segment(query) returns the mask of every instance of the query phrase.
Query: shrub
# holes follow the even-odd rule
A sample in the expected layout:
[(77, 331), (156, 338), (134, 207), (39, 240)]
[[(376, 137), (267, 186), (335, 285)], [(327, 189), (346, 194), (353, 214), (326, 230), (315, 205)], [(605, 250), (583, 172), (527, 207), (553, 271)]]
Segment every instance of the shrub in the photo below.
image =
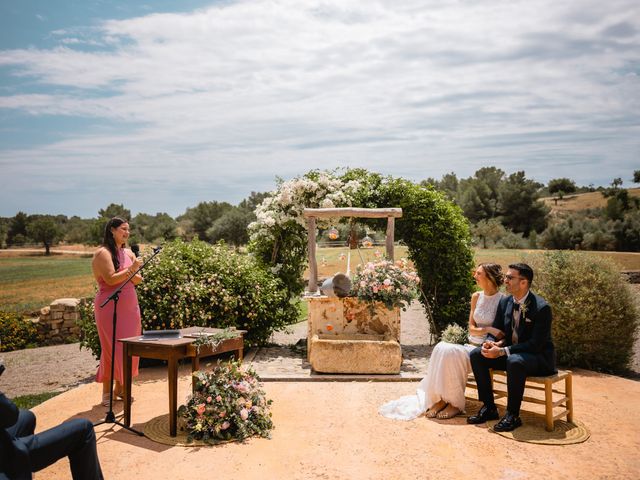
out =
[(24, 319), (20, 316), (14, 313), (4, 312), (0, 312), (0, 351), (12, 351), (37, 346), (39, 338), (36, 326), (28, 319)]
[(633, 345), (640, 321), (640, 313), (634, 302), (633, 294), (628, 284), (622, 277), (617, 266), (611, 260), (584, 253), (558, 251), (532, 256), (526, 260), (536, 271), (532, 289), (544, 297), (553, 309), (553, 339), (557, 349), (558, 362), (563, 365), (612, 372), (622, 372), (627, 368), (633, 354)]
[(279, 279), (259, 266), (253, 257), (237, 253), (223, 244), (213, 245), (198, 240), (186, 243), (179, 239), (164, 245), (163, 251), (143, 269), (144, 280), (137, 290), (142, 316), (143, 329), (170, 329), (196, 326), (226, 328), (231, 327), (247, 330), (244, 341), (250, 346), (265, 343), (273, 331), (280, 329), (298, 319), (298, 304), (290, 302), (288, 291)]
[(270, 432), (273, 427), (270, 410), (271, 400), (267, 400), (259, 382), (259, 376), (251, 369), (243, 370), (238, 362), (222, 362), (211, 372), (198, 371), (193, 374), (195, 389), (187, 404), (180, 407), (178, 414), (184, 423), (183, 427), (188, 433), (187, 441), (201, 440), (207, 443), (213, 443), (217, 440), (243, 440), (252, 436), (270, 437)]
[(76, 322), (80, 328), (81, 332), (80, 344), (80, 348), (86, 348), (90, 350), (95, 358), (99, 361), (101, 353), (101, 346), (94, 313), (94, 303), (93, 299), (82, 299), (78, 307), (80, 319)]

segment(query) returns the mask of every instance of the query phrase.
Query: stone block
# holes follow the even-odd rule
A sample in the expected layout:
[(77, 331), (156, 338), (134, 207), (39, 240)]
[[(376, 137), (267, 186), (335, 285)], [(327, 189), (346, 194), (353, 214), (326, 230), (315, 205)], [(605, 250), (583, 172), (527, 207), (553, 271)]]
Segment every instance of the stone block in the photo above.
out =
[(65, 312), (63, 315), (64, 320), (72, 320), (74, 321), (79, 319), (79, 315), (77, 312), (73, 311), (74, 312)]
[(50, 306), (46, 306), (42, 308), (41, 307), (40, 314), (43, 316), (48, 316), (50, 312)]
[(355, 334), (340, 334), (336, 335), (316, 334), (311, 339), (310, 344), (309, 361), (314, 371), (322, 373), (369, 374), (399, 374), (402, 358), (401, 348), (399, 342), (389, 335)]
[(75, 320), (64, 320), (61, 326), (61, 328), (66, 329), (64, 328), (68, 329), (73, 327), (76, 325)]
[(61, 307), (64, 311), (65, 307), (71, 307), (75, 308), (79, 305), (80, 301), (80, 299), (74, 298), (60, 298), (62, 299), (58, 299), (54, 300), (51, 304), (51, 307)]
[(59, 319), (57, 320), (51, 320), (48, 322), (50, 326), (51, 329), (59, 329), (62, 325), (64, 321), (63, 319)]
[(63, 319), (63, 312), (61, 311), (53, 311), (52, 309), (51, 315), (51, 319), (54, 320), (58, 320)]

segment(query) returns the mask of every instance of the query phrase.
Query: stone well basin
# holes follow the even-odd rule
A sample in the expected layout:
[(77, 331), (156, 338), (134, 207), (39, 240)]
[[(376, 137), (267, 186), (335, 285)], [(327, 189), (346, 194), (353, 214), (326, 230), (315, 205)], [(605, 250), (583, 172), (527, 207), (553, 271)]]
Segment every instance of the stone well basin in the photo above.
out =
[(354, 333), (342, 334), (317, 334), (313, 335), (310, 342), (309, 361), (314, 371), (322, 373), (348, 373), (371, 374), (399, 374), (402, 361), (401, 347), (398, 341), (390, 335), (383, 335)]

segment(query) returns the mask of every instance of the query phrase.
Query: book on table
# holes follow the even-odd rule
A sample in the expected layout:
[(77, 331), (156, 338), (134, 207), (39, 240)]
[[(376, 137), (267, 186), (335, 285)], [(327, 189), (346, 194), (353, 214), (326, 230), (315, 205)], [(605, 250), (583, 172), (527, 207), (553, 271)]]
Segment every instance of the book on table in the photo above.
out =
[(143, 330), (143, 340), (150, 339), (159, 339), (157, 340), (166, 339), (172, 339), (181, 338), (180, 331), (175, 329), (169, 329), (165, 330)]

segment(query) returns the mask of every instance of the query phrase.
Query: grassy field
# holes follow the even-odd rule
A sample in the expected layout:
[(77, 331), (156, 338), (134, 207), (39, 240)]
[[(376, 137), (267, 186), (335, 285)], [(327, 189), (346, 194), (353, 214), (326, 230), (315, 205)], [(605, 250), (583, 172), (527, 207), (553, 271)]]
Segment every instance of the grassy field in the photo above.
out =
[(0, 258), (0, 309), (5, 311), (21, 313), (30, 313), (50, 304), (54, 299), (69, 297), (79, 298), (93, 295), (94, 289), (94, 282), (91, 272), (91, 258), (60, 255), (46, 257), (42, 256), (19, 256), (5, 257), (3, 254)]
[[(28, 314), (48, 305), (57, 298), (72, 297), (76, 298), (93, 296), (95, 283), (91, 273), (91, 258), (79, 256), (64, 255), (44, 256), (10, 256), (4, 250), (0, 258), (0, 310)], [(348, 248), (322, 248), (318, 250), (317, 259), (320, 279), (339, 273), (346, 273)], [(542, 251), (497, 249), (475, 250), (475, 263), (488, 262), (497, 262), (505, 267), (510, 263), (522, 260), (525, 255), (538, 253)], [(592, 252), (598, 255), (613, 259), (619, 266), (621, 270), (640, 270), (640, 253), (608, 252)], [(356, 250), (351, 252), (351, 274), (355, 273), (358, 264), (379, 258), (384, 252), (383, 246), (370, 249)], [(396, 247), (395, 258), (407, 257), (406, 247)]]

